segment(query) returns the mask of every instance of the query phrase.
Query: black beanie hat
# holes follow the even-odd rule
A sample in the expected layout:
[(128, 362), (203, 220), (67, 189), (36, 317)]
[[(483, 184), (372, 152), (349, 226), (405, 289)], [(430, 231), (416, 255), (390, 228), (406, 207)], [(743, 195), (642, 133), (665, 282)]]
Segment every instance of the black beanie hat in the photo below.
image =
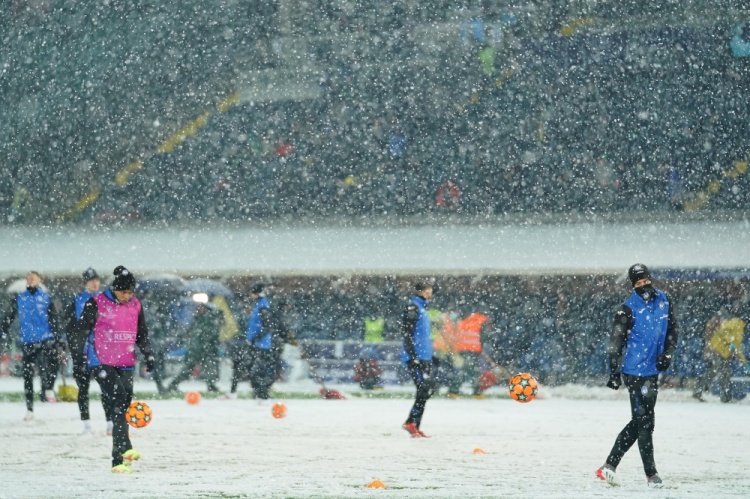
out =
[(638, 263), (631, 266), (628, 270), (628, 277), (631, 282), (631, 285), (635, 286), (635, 283), (642, 279), (651, 279), (651, 275), (649, 269), (643, 264)]
[(94, 279), (98, 279), (100, 277), (99, 276), (95, 269), (88, 267), (82, 274), (82, 276), (85, 282), (87, 282)]
[(417, 281), (414, 285), (414, 290), (417, 292), (421, 292), (429, 288), (432, 288), (433, 294), (437, 294), (439, 289), (437, 284), (431, 280), (424, 280), (422, 281)]
[(258, 295), (262, 294), (265, 286), (264, 284), (260, 282), (255, 282), (257, 283), (252, 284), (250, 288), (250, 292), (253, 294), (257, 294)]
[(115, 278), (112, 284), (112, 289), (117, 291), (134, 290), (136, 282), (134, 275), (126, 268), (121, 265), (114, 269)]

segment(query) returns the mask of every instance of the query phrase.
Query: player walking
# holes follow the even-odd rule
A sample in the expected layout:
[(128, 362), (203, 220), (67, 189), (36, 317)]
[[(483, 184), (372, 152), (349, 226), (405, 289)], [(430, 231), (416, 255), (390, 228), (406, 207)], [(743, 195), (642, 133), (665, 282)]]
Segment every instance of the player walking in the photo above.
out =
[[(81, 316), (85, 303), (90, 299), (100, 294), (100, 277), (94, 269), (89, 267), (82, 275), (84, 282), (84, 289), (74, 297), (73, 301), (68, 306), (64, 315), (69, 319), (65, 329), (68, 346), (73, 362), (73, 373), (78, 389), (78, 395), (77, 399), (80, 416), (84, 426), (83, 433), (88, 433), (92, 431), (90, 419), (89, 404), (89, 391), (91, 374), (84, 351), (84, 347), (90, 331), (77, 332), (74, 328), (76, 322)], [(108, 412), (109, 406), (103, 398), (102, 402), (105, 412), (107, 424), (107, 434), (111, 436), (113, 427), (112, 414)]]
[(434, 285), (424, 282), (417, 282), (414, 287), (415, 293), (410, 297), (410, 301), (402, 315), (401, 322), (401, 335), (403, 343), (402, 362), (407, 368), (416, 386), (416, 393), (415, 400), (408, 417), (402, 427), (414, 438), (430, 438), (419, 429), (427, 400), (434, 394), (436, 369), (433, 365), (432, 356), (433, 352), (432, 347), (430, 320), (426, 308), (434, 292)]
[(649, 488), (662, 488), (663, 482), (656, 470), (652, 437), (655, 425), (655, 407), (658, 391), (657, 379), (658, 373), (666, 370), (669, 366), (677, 344), (678, 330), (672, 298), (664, 292), (653, 287), (649, 270), (642, 264), (635, 264), (627, 271), (634, 291), (616, 313), (609, 343), (610, 378), (606, 386), (617, 391), (624, 380), (629, 393), (631, 408), (631, 420), (620, 433), (604, 465), (595, 472), (598, 477), (613, 485), (617, 484), (616, 469), (624, 455), (637, 440)]
[(23, 347), (23, 355), (22, 359), (24, 387), (27, 411), (24, 421), (32, 421), (34, 417), (33, 407), (34, 401), (33, 381), (34, 375), (34, 366), (38, 368), (41, 378), (42, 392), (40, 398), (43, 402), (57, 402), (53, 389), (58, 367), (58, 350), (62, 349), (59, 333), (56, 308), (49, 294), (43, 286), (41, 274), (31, 270), (26, 277), (26, 289), (15, 296), (8, 311), (0, 322), (0, 339), (9, 334), (11, 324), (17, 317), (20, 327), (20, 336)]

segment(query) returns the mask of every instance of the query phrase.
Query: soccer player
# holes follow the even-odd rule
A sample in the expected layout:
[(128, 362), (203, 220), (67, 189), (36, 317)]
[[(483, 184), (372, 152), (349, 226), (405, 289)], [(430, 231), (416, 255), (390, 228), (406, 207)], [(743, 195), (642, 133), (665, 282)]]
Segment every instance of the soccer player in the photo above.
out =
[(112, 473), (131, 473), (130, 464), (140, 458), (140, 454), (133, 449), (129, 437), (129, 430), (125, 414), (132, 400), (134, 367), (136, 362), (135, 347), (137, 345), (146, 359), (146, 369), (149, 373), (154, 369), (155, 358), (151, 349), (143, 310), (140, 301), (133, 295), (136, 282), (134, 275), (121, 265), (114, 269), (115, 278), (111, 286), (104, 292), (88, 300), (85, 304), (80, 319), (74, 324), (75, 333), (90, 332), (85, 350), (89, 366), (101, 388), (103, 398), (109, 406), (109, 410), (113, 417)]
[[(91, 298), (100, 294), (100, 277), (92, 267), (83, 272), (84, 288), (80, 293), (76, 294), (72, 302), (68, 305), (65, 314), (68, 320), (66, 327), (66, 336), (73, 363), (73, 373), (78, 389), (78, 404), (80, 416), (84, 426), (83, 433), (92, 433), (89, 409), (89, 392), (91, 372), (87, 364), (87, 360), (84, 354), (84, 348), (89, 332), (75, 332), (74, 327), (76, 322), (81, 316), (85, 303)], [(102, 398), (102, 404), (104, 408), (107, 424), (107, 434), (111, 436), (113, 427), (112, 414), (108, 412), (109, 406)]]
[(276, 372), (276, 362), (273, 350), (273, 333), (274, 321), (263, 283), (254, 283), (250, 289), (250, 295), (255, 303), (249, 319), (246, 338), (252, 349), (253, 362), (250, 373), (250, 379), (255, 397), (262, 403), (270, 397), (270, 388), (275, 380)]
[(14, 297), (9, 310), (0, 323), (0, 338), (9, 334), (10, 326), (17, 316), (19, 322), (23, 356), (22, 357), (24, 388), (27, 411), (24, 421), (31, 421), (34, 417), (33, 409), (34, 395), (33, 389), (34, 365), (39, 369), (42, 387), (41, 402), (57, 402), (53, 389), (58, 367), (58, 350), (62, 350), (57, 323), (57, 310), (49, 294), (43, 286), (41, 274), (31, 270), (26, 277), (26, 289)]
[(607, 386), (616, 391), (624, 381), (629, 393), (631, 408), (631, 420), (620, 433), (604, 465), (595, 472), (598, 477), (613, 485), (617, 484), (616, 469), (624, 455), (637, 440), (647, 482), (649, 488), (663, 488), (663, 482), (656, 470), (652, 437), (655, 424), (655, 407), (658, 391), (657, 379), (659, 373), (668, 369), (677, 343), (678, 331), (673, 302), (669, 295), (653, 286), (648, 268), (642, 264), (635, 264), (628, 269), (628, 276), (634, 291), (616, 313), (610, 337), (608, 350), (610, 369), (610, 376)]
[(427, 401), (435, 391), (435, 382), (436, 368), (433, 364), (432, 356), (433, 352), (430, 320), (426, 308), (434, 293), (434, 285), (427, 282), (417, 282), (414, 287), (414, 293), (410, 298), (409, 302), (401, 317), (401, 336), (403, 344), (402, 357), (402, 362), (408, 370), (416, 387), (416, 394), (414, 403), (405, 422), (402, 427), (414, 438), (430, 438), (420, 430), (421, 422)]

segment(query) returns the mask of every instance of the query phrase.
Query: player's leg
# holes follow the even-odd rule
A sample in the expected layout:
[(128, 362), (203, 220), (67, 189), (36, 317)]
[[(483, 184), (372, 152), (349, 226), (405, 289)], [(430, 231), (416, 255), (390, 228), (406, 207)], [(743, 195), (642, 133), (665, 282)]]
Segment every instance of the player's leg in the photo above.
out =
[(75, 382), (78, 388), (78, 395), (77, 400), (80, 416), (82, 421), (86, 421), (90, 420), (89, 406), (90, 404), (89, 396), (90, 384), (90, 372), (87, 366), (86, 360), (83, 354), (83, 345), (78, 348), (76, 344), (71, 344), (70, 350), (73, 363), (73, 374)]
[(434, 385), (432, 377), (431, 362), (427, 362), (410, 368), (410, 374), (416, 386), (416, 391), (415, 400), (407, 419), (403, 426), (412, 436), (419, 437), (427, 437), (420, 430), (421, 422), (427, 402), (434, 392)]
[(177, 390), (179, 384), (189, 378), (193, 370), (194, 364), (188, 355), (188, 357), (180, 370), (170, 382), (166, 388), (166, 392), (173, 392)]
[(716, 355), (715, 357), (714, 365), (716, 365), (716, 377), (718, 378), (720, 399), (722, 403), (727, 403), (731, 401), (731, 386), (732, 366), (731, 359), (724, 359)]
[[(112, 462), (113, 470), (123, 464), (123, 454), (132, 447), (130, 443), (128, 425), (125, 414), (132, 398), (132, 371), (125, 371), (109, 366), (100, 366), (95, 369), (96, 378), (101, 388), (103, 396), (108, 400), (113, 418), (113, 426), (112, 437), (113, 441), (112, 456)], [(131, 391), (128, 392), (128, 385)]]
[(635, 443), (638, 439), (637, 402), (635, 396), (633, 381), (635, 377), (623, 375), (629, 394), (631, 409), (631, 419), (625, 426), (618, 435), (612, 448), (603, 466), (596, 471), (596, 476), (612, 485), (618, 484), (616, 473), (616, 469), (627, 452)]
[(55, 341), (49, 340), (41, 343), (37, 364), (40, 374), (43, 395), (48, 402), (56, 402), (54, 391), (54, 385), (60, 365), (58, 356), (57, 347)]
[(638, 445), (642, 460), (646, 476), (649, 477), (657, 474), (654, 457), (653, 438), (653, 433), (655, 426), (655, 405), (657, 400), (658, 390), (658, 381), (657, 376), (639, 377), (633, 391), (635, 395), (637, 404), (636, 408), (637, 412), (636, 416), (638, 423)]
[(33, 385), (34, 367), (38, 350), (35, 344), (23, 344), (22, 369), (24, 390), (27, 412), (27, 418), (30, 419), (33, 415), (33, 409), (34, 389)]

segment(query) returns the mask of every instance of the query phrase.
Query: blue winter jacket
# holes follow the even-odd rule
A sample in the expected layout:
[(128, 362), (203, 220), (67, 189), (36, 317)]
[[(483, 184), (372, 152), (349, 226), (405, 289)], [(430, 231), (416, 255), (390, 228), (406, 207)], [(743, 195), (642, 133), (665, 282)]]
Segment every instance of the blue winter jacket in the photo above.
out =
[(261, 310), (270, 308), (269, 303), (266, 297), (260, 297), (256, 302), (249, 320), (247, 332), (247, 340), (255, 347), (262, 350), (270, 350), (272, 346), (271, 330), (269, 324), (264, 324), (261, 315)]

